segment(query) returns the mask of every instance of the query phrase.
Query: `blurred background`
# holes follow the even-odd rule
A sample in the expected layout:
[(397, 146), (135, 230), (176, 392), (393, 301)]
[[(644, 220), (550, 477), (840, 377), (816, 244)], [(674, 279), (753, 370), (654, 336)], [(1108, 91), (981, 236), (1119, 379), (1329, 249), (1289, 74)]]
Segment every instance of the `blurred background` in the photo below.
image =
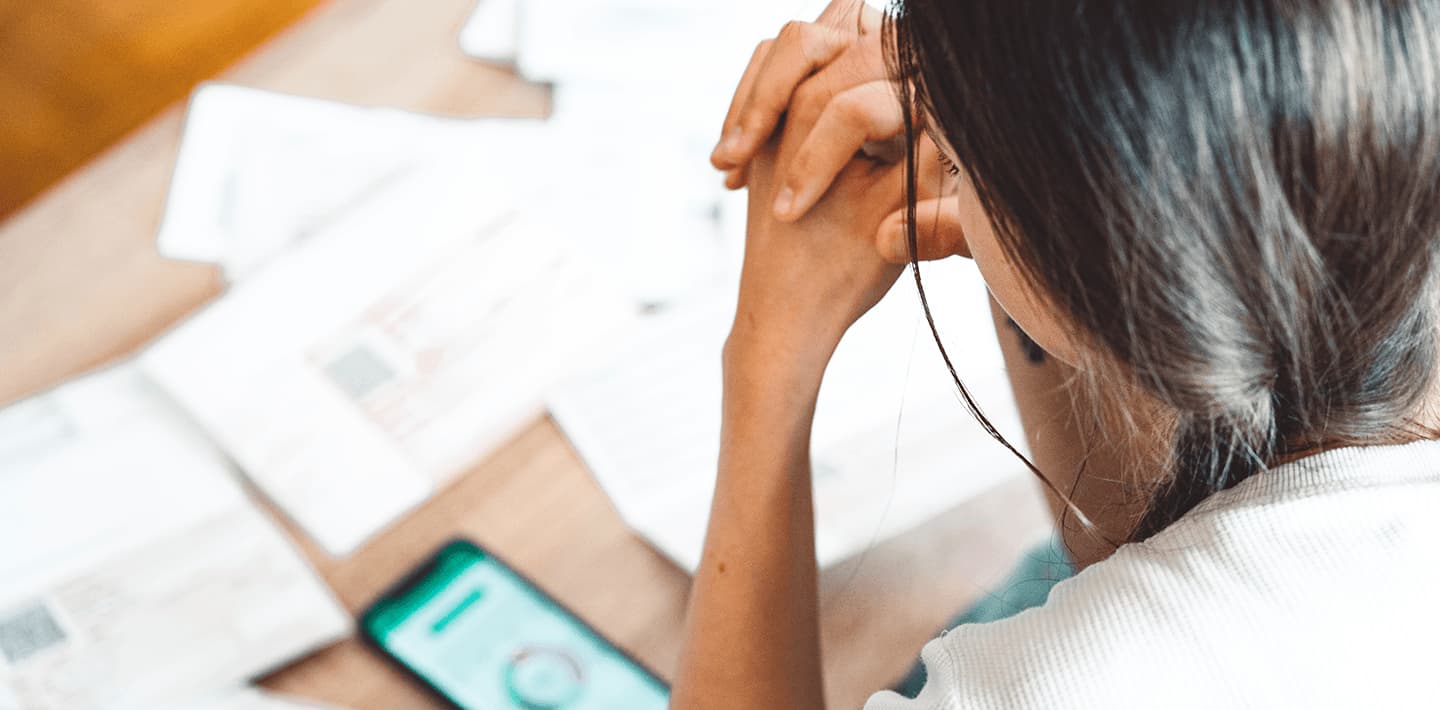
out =
[[(675, 666), (690, 579), (703, 539), (719, 442), (720, 347), (733, 314), (747, 196), (726, 191), (708, 161), (736, 83), (755, 46), (791, 19), (813, 20), (825, 4), (808, 0), (61, 0), (0, 3), (0, 675), (0, 709), (292, 710), (444, 707), (439, 697), (377, 646), (367, 612), (449, 540), (471, 540), (514, 569), (507, 596), (472, 594), (423, 624), (436, 666), (463, 679), (500, 677), (461, 641), (514, 665), (564, 608), (635, 661), (578, 651), (535, 675), (568, 688), (550, 707), (642, 707), (569, 690), (567, 668), (644, 666), (666, 680)], [(906, 279), (847, 335), (826, 375), (812, 437), (827, 700), (851, 708), (910, 669), (921, 646), (1048, 530), (1041, 498), (1021, 467), (964, 414), (922, 321), (916, 296)], [(1016, 439), (1020, 428), (996, 346), (979, 275), (961, 261), (926, 266), (927, 287), (961, 373), (992, 419)], [(528, 600), (525, 614), (481, 599)]]
[(213, 77), (320, 4), (319, 0), (212, 0), (189, 2), (161, 2), (157, 0), (56, 0), (39, 3), (11, 0), (0, 5), (0, 219), (10, 214), (75, 169), (183, 97), (201, 81)]

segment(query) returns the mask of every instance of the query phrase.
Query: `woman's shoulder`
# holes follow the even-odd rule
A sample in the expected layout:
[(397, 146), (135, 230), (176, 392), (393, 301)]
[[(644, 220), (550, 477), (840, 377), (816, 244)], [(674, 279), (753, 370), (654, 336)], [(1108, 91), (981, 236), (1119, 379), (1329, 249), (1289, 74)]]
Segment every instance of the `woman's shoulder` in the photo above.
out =
[[(1220, 495), (1145, 542), (1123, 546), (1115, 554), (1056, 586), (1045, 604), (1005, 620), (959, 627), (927, 646), (925, 658), (932, 679), (930, 693), (949, 699), (913, 707), (1105, 707), (1386, 706), (1377, 693), (1410, 699), (1430, 672), (1422, 668), (1426, 643), (1440, 633), (1440, 443), (1427, 442), (1405, 446), (1331, 452), (1268, 472)], [(877, 696), (873, 708), (907, 707), (897, 698)]]
[(1358, 447), (1333, 450), (1266, 471), (1210, 497), (1171, 526), (1143, 542), (1123, 546), (1107, 561), (1110, 572), (1153, 572), (1154, 564), (1186, 574), (1227, 578), (1246, 565), (1258, 565), (1277, 574), (1292, 574), (1302, 579), (1306, 572), (1319, 573), (1330, 567), (1351, 565), (1351, 550), (1389, 550), (1402, 554), (1435, 555), (1436, 545), (1422, 544), (1436, 539), (1427, 535), (1440, 527), (1440, 517), (1433, 514), (1440, 499), (1440, 441), (1423, 441), (1400, 446)]

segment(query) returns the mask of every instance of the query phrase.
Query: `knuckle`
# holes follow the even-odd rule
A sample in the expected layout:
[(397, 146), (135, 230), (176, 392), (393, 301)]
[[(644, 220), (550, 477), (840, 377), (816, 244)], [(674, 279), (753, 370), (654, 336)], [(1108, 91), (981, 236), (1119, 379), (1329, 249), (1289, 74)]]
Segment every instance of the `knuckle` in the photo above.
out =
[(798, 39), (799, 51), (806, 61), (812, 64), (819, 64), (825, 57), (830, 37), (823, 28), (814, 28), (813, 30), (801, 34)]
[(773, 130), (775, 123), (778, 119), (778, 114), (767, 107), (752, 107), (738, 122), (739, 127), (749, 136), (752, 143), (757, 139), (754, 137), (767, 136)]
[(855, 92), (846, 92), (835, 97), (830, 104), (837, 119), (848, 126), (862, 128), (869, 125), (869, 103), (862, 94)]
[(831, 60), (836, 51), (848, 44), (848, 39), (844, 34), (829, 28), (815, 26), (801, 37), (800, 48), (802, 54), (811, 64), (818, 64)]
[(742, 113), (738, 117), (737, 123), (746, 130), (752, 130), (763, 129), (770, 122), (778, 119), (778, 113), (765, 100), (756, 100), (747, 105)]
[(807, 30), (808, 23), (797, 20), (792, 20), (785, 23), (782, 27), (777, 37), (783, 41), (798, 41), (803, 38)]
[(801, 84), (796, 90), (792, 100), (793, 108), (799, 115), (813, 117), (820, 115), (829, 99), (829, 94), (817, 82), (808, 81)]

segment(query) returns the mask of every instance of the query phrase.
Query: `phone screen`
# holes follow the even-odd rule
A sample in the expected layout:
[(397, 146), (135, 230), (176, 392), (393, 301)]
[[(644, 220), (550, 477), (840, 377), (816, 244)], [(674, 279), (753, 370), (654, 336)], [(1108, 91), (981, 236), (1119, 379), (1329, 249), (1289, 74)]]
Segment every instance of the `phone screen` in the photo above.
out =
[(375, 604), (361, 619), (365, 632), (376, 643), (454, 703), (468, 709), (577, 710), (619, 708), (639, 710), (667, 708), (668, 692), (663, 683), (501, 562), (463, 540), (445, 546), (421, 574)]

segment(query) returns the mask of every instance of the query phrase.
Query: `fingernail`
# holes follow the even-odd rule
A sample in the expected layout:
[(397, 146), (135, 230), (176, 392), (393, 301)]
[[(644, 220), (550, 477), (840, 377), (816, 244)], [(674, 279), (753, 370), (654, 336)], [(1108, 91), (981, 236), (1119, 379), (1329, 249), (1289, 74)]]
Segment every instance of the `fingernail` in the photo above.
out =
[(774, 210), (777, 215), (783, 217), (789, 214), (794, 204), (795, 198), (794, 192), (790, 187), (786, 186), (781, 188), (776, 198), (774, 205)]

